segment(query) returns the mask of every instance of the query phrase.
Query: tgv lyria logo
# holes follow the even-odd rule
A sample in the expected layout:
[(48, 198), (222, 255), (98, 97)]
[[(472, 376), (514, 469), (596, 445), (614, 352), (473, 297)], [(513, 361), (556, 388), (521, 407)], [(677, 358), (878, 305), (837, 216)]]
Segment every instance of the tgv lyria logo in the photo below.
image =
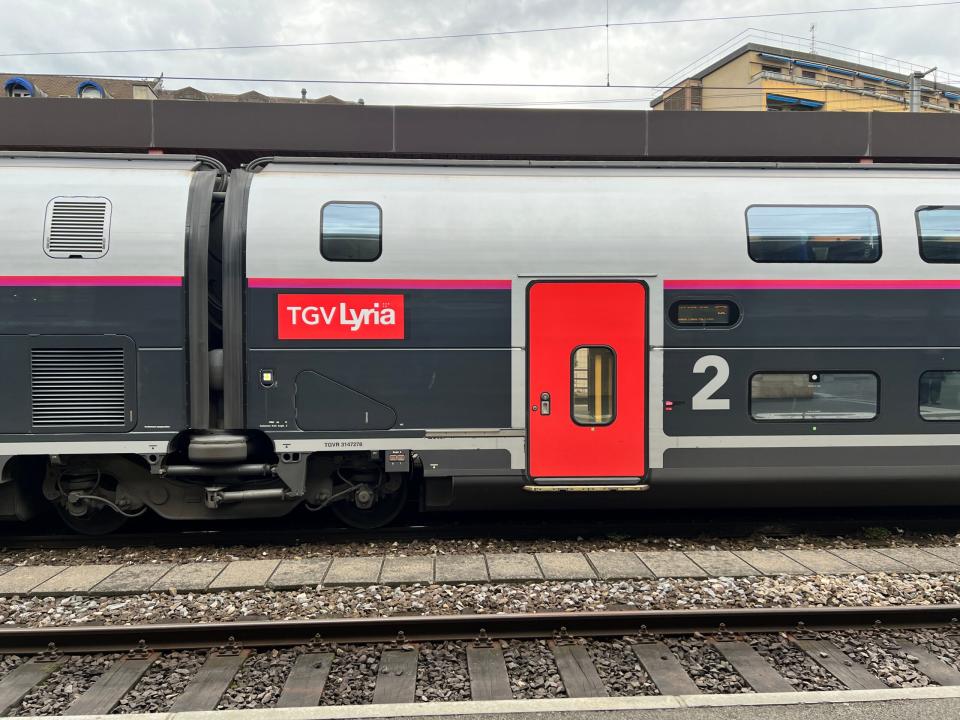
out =
[(282, 340), (337, 339), (401, 339), (405, 338), (404, 319), (404, 295), (342, 294), (279, 294), (278, 299), (278, 338)]

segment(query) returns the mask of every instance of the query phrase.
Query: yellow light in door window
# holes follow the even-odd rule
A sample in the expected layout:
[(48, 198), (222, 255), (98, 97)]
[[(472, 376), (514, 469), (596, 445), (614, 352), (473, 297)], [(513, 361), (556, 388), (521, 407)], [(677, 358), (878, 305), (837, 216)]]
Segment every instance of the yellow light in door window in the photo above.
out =
[(574, 422), (581, 425), (599, 426), (611, 424), (615, 417), (615, 356), (612, 349), (606, 346), (582, 346), (574, 350), (571, 360), (571, 415)]

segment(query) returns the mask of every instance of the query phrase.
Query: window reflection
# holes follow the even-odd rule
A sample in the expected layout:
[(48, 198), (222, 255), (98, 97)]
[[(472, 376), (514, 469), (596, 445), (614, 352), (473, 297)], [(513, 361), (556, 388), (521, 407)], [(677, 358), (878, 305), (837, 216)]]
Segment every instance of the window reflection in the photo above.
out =
[(919, 386), (919, 404), (920, 414), (923, 419), (931, 421), (955, 421), (960, 420), (960, 371), (929, 371), (921, 375)]
[(926, 262), (936, 262), (955, 263), (960, 262), (960, 208), (952, 207), (929, 207), (917, 209), (917, 216), (918, 226), (920, 237), (921, 255)]
[(377, 259), (381, 251), (381, 209), (372, 203), (329, 203), (322, 209), (321, 253), (326, 260), (341, 261), (371, 261)]
[(878, 379), (873, 373), (830, 373), (806, 372), (802, 373), (758, 373), (751, 378), (751, 414), (754, 419), (768, 421), (825, 420), (870, 420), (877, 416), (878, 392)]
[(758, 262), (822, 262), (835, 263), (876, 261), (880, 255), (880, 236), (877, 216), (873, 209), (867, 207), (811, 206), (753, 206), (746, 210), (750, 258)]

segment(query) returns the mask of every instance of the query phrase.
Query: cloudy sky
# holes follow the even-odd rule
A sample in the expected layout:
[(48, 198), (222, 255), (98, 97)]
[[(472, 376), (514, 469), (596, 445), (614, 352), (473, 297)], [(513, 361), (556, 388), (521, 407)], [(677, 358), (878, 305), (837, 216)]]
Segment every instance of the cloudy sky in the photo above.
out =
[[(960, 27), (960, 2), (925, 8), (614, 26), (607, 30), (601, 27), (449, 39), (416, 40), (312, 47), (159, 52), (146, 49), (235, 45), (308, 43), (492, 32), (605, 24), (639, 22), (902, 4), (909, 0), (588, 0), (72, 0), (0, 0), (6, 16), (17, 18), (0, 26), (0, 72), (165, 76), (167, 89), (190, 85), (206, 90), (236, 92), (255, 89), (268, 94), (297, 96), (304, 87), (312, 97), (328, 94), (374, 104), (568, 104), (573, 107), (645, 108), (658, 90), (641, 87), (580, 88), (330, 84), (310, 80), (606, 85), (609, 64), (610, 85), (651, 86), (700, 67), (726, 50), (750, 40), (810, 49), (810, 25), (814, 22), (817, 48), (823, 54), (872, 53), (957, 74), (939, 80), (960, 82), (960, 56), (955, 28)], [(131, 48), (144, 51), (110, 54), (10, 55)], [(245, 78), (248, 82), (181, 79), (176, 77)], [(876, 64), (868, 54), (862, 54), (861, 62)]]

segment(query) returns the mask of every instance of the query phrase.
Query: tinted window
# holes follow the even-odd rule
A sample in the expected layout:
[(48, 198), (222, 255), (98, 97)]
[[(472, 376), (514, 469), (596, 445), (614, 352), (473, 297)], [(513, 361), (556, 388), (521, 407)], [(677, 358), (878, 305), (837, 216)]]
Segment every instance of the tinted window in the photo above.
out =
[(574, 422), (581, 425), (607, 425), (613, 422), (615, 415), (614, 399), (615, 395), (615, 357), (611, 348), (603, 346), (578, 347), (572, 354), (572, 377), (571, 412)]
[(774, 421), (870, 420), (877, 416), (878, 394), (878, 380), (874, 374), (861, 372), (823, 373), (813, 371), (801, 373), (758, 373), (751, 378), (750, 398), (751, 414), (755, 420)]
[(836, 263), (873, 262), (880, 258), (880, 237), (878, 220), (875, 211), (868, 207), (816, 206), (753, 206), (747, 209), (748, 240), (750, 257), (757, 262), (821, 262)]
[(921, 257), (928, 262), (934, 262), (955, 263), (960, 262), (960, 207), (926, 207), (918, 209), (916, 213), (920, 245)]
[(377, 259), (381, 252), (381, 208), (373, 203), (327, 203), (323, 208), (321, 222), (321, 253), (324, 258), (333, 261), (372, 261)]
[(669, 311), (670, 320), (675, 325), (682, 327), (720, 327), (734, 325), (739, 318), (740, 313), (737, 305), (729, 301), (682, 301), (673, 304)]
[(960, 371), (929, 371), (921, 375), (919, 386), (919, 410), (922, 418), (931, 421), (960, 421)]

